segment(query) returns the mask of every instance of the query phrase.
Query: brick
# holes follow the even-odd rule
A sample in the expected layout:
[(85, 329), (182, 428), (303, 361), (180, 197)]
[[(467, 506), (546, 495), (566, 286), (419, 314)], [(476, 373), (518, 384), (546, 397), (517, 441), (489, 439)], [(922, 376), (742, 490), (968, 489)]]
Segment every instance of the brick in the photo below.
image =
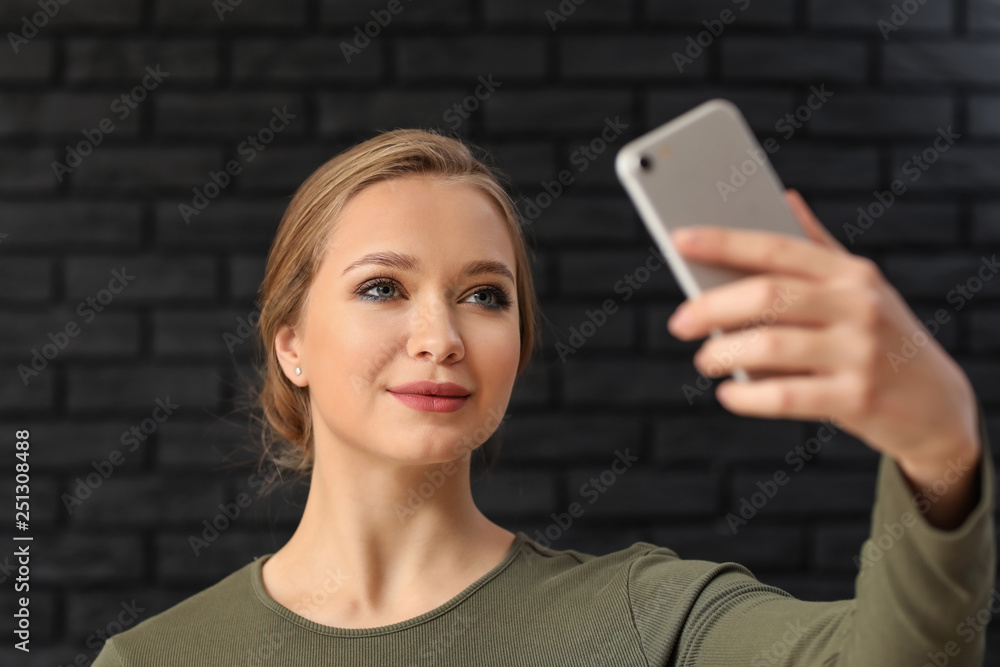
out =
[(147, 256), (90, 257), (67, 260), (65, 271), (65, 291), (69, 299), (84, 299), (89, 296), (101, 299), (97, 294), (103, 290), (120, 289), (107, 300), (111, 303), (146, 303), (152, 299), (166, 300), (183, 299), (187, 301), (208, 299), (212, 297), (216, 270), (214, 260), (208, 257), (188, 257), (183, 264), (167, 257)]
[(558, 91), (505, 91), (504, 95), (495, 95), (485, 105), (485, 126), (491, 132), (518, 132), (522, 137), (526, 133), (542, 133), (574, 131), (587, 132), (596, 137), (605, 125), (605, 119), (621, 116), (621, 122), (630, 123), (631, 93), (621, 89), (613, 89), (600, 91), (575, 89)]
[(906, 135), (926, 136), (938, 127), (951, 125), (954, 121), (953, 101), (945, 95), (889, 95), (874, 93), (835, 92), (828, 102), (814, 116), (808, 126), (811, 133), (817, 136), (851, 136), (879, 138)]
[(257, 153), (253, 161), (247, 163), (233, 187), (238, 191), (257, 196), (268, 193), (276, 193), (283, 197), (287, 197), (318, 168), (330, 160), (347, 147), (341, 144), (316, 146), (311, 141), (309, 146), (286, 147), (271, 145), (264, 151)]
[(342, 49), (342, 39), (312, 37), (303, 39), (243, 39), (233, 44), (233, 75), (238, 81), (281, 83), (289, 82), (336, 81), (352, 82), (378, 79), (384, 68), (382, 52), (374, 48), (366, 48), (360, 56), (351, 55), (349, 63)]
[(0, 284), (5, 285), (5, 290), (0, 296), (0, 302), (36, 302), (49, 300), (52, 295), (52, 262), (47, 259), (23, 258), (11, 258), (0, 264)]
[(66, 43), (66, 80), (75, 83), (84, 83), (114, 81), (133, 85), (141, 85), (144, 78), (148, 77), (147, 66), (156, 69), (158, 65), (166, 75), (161, 85), (172, 88), (176, 82), (214, 82), (220, 73), (216, 55), (218, 48), (215, 42), (209, 39), (143, 40), (120, 38), (115, 40), (101, 39), (72, 39)]
[(894, 197), (893, 202), (887, 209), (878, 199), (873, 191), (857, 197), (849, 203), (840, 201), (818, 200), (810, 202), (810, 206), (819, 218), (834, 235), (852, 252), (861, 247), (888, 246), (897, 248), (914, 245), (940, 247), (960, 243), (959, 209), (956, 204), (919, 201), (908, 199), (906, 191), (901, 195), (893, 195), (891, 191), (878, 189), (882, 198)]
[(229, 346), (240, 356), (249, 356), (252, 350), (248, 340), (246, 345), (234, 341), (240, 339), (240, 324), (237, 318), (242, 318), (245, 323), (251, 311), (233, 308), (226, 310), (214, 309), (208, 312), (185, 310), (161, 310), (153, 315), (153, 353), (158, 357), (204, 356), (211, 357), (229, 354)]
[(0, 49), (0, 81), (9, 82), (45, 82), (52, 76), (55, 62), (53, 39), (34, 38), (26, 44), (18, 42), (16, 52), (8, 37), (6, 46)]
[[(602, 129), (594, 129), (585, 134), (574, 134), (568, 137), (566, 143), (568, 153), (566, 166), (573, 176), (572, 186), (579, 191), (583, 191), (619, 195), (622, 191), (622, 186), (617, 177), (614, 166), (615, 153), (636, 134), (634, 130), (635, 126), (631, 119), (615, 115), (605, 127), (609, 128), (616, 127), (605, 135)], [(612, 137), (610, 141), (605, 140), (607, 135)], [(615, 136), (614, 131), (620, 132)]]
[(82, 585), (119, 585), (140, 581), (144, 568), (143, 561), (136, 556), (141, 552), (141, 538), (138, 534), (126, 535), (105, 535), (96, 541), (91, 533), (86, 533), (64, 528), (45, 538), (51, 548), (39, 550), (32, 560), (32, 581), (45, 585), (75, 586)]
[(568, 192), (546, 210), (544, 220), (533, 226), (538, 238), (548, 242), (564, 242), (577, 240), (600, 241), (627, 241), (635, 239), (639, 231), (639, 226), (634, 219), (634, 211), (631, 204), (620, 196), (590, 196), (586, 193)]
[(308, 482), (304, 481), (294, 485), (286, 482), (275, 488), (273, 492), (266, 496), (262, 495), (267, 478), (274, 475), (273, 469), (269, 472), (262, 471), (252, 473), (245, 479), (241, 479), (230, 491), (230, 497), (235, 498), (239, 492), (246, 492), (251, 497), (251, 504), (241, 514), (240, 519), (244, 521), (247, 528), (259, 526), (276, 527), (294, 530), (301, 520), (308, 493)]
[[(677, 465), (689, 463), (711, 463), (716, 465), (729, 462), (757, 461), (779, 466), (785, 466), (784, 457), (807, 439), (816, 435), (816, 427), (806, 431), (800, 422), (789, 420), (751, 420), (726, 413), (707, 416), (695, 415), (681, 415), (657, 420), (651, 441), (653, 461), (670, 469)], [(714, 394), (714, 388), (709, 393)]]
[(211, 471), (221, 469), (223, 465), (229, 462), (226, 457), (241, 446), (247, 446), (248, 438), (244, 428), (234, 428), (232, 424), (201, 420), (194, 416), (188, 417), (180, 417), (163, 422), (157, 433), (157, 445), (155, 449), (156, 465), (157, 470), (176, 469)]
[(868, 55), (864, 42), (844, 40), (818, 40), (811, 38), (800, 37), (777, 40), (757, 37), (730, 36), (721, 43), (723, 76), (728, 80), (740, 79), (770, 81), (786, 80), (803, 81), (816, 84), (838, 81), (859, 82), (865, 80)]
[[(552, 385), (551, 373), (542, 367), (540, 363), (528, 365), (514, 387), (508, 409), (513, 410), (530, 407), (537, 408), (551, 402), (552, 398), (551, 383)], [(536, 347), (534, 359), (540, 359), (544, 353)]]
[(890, 161), (893, 166), (891, 177), (902, 181), (904, 185), (916, 191), (951, 189), (955, 190), (994, 189), (1000, 184), (1000, 149), (982, 145), (953, 145), (942, 153), (933, 146), (933, 135), (929, 135), (928, 142), (919, 144), (913, 143), (905, 147), (901, 146), (893, 151)]
[(878, 182), (878, 153), (873, 147), (842, 147), (837, 145), (810, 141), (799, 141), (782, 145), (769, 158), (785, 186), (802, 190), (874, 189)]
[(969, 100), (969, 133), (976, 136), (1000, 136), (1000, 96), (971, 96)]
[(322, 135), (336, 135), (355, 132), (364, 132), (364, 140), (379, 131), (399, 127), (446, 128), (445, 113), (457, 100), (461, 100), (467, 93), (463, 89), (452, 88), (445, 90), (410, 92), (387, 90), (372, 92), (347, 92), (319, 95), (319, 130)]
[(242, 256), (236, 255), (230, 261), (230, 268), (229, 281), (231, 292), (230, 297), (234, 299), (247, 300), (256, 298), (258, 289), (263, 279), (266, 260), (265, 256)]
[(276, 25), (282, 27), (300, 27), (305, 25), (306, 7), (306, 0), (243, 0), (239, 3), (205, 3), (198, 0), (156, 0), (152, 13), (154, 22), (161, 26), (195, 26), (213, 29), (230, 29), (244, 26), (267, 25)]
[(5, 248), (44, 248), (51, 250), (70, 247), (77, 250), (89, 247), (105, 250), (112, 248), (128, 249), (137, 247), (141, 239), (140, 209), (138, 204), (122, 202), (77, 202), (62, 202), (0, 203), (0, 218), (9, 237), (2, 240)]
[(112, 147), (108, 146), (88, 156), (69, 178), (72, 187), (75, 191), (129, 194), (149, 194), (163, 190), (182, 192), (186, 195), (181, 201), (190, 201), (192, 186), (203, 186), (208, 179), (210, 171), (217, 171), (226, 164), (219, 149), (205, 148)]
[[(817, 456), (817, 462), (821, 461), (837, 463), (848, 462), (853, 465), (861, 465), (868, 466), (867, 470), (876, 468), (880, 453), (870, 447), (863, 442), (846, 431), (840, 430), (833, 435), (829, 442), (823, 444), (820, 452)], [(926, 315), (926, 309), (918, 306), (914, 310), (922, 322)], [(818, 430), (818, 424), (815, 428), (809, 427), (815, 435)], [(812, 464), (811, 460), (807, 465)]]
[(662, 405), (688, 406), (683, 384), (694, 381), (694, 371), (691, 363), (663, 361), (646, 359), (626, 359), (616, 360), (604, 358), (591, 360), (575, 359), (561, 369), (563, 377), (563, 403), (574, 406), (631, 407), (638, 405)]
[(560, 2), (551, 0), (543, 4), (526, 0), (487, 0), (483, 11), (486, 22), (494, 24), (518, 24), (545, 32), (552, 30), (572, 30), (575, 26), (588, 25), (625, 25), (632, 19), (632, 11), (630, 3), (587, 3), (576, 5), (572, 13), (564, 14), (560, 13)]
[[(723, 510), (723, 514), (732, 513), (740, 517), (741, 498), (746, 498), (757, 510), (757, 514), (748, 520), (748, 524), (767, 519), (792, 516), (808, 520), (820, 515), (862, 515), (870, 513), (874, 500), (875, 474), (866, 472), (820, 471), (808, 468), (797, 472), (786, 472), (788, 479), (787, 483), (779, 486), (773, 479), (774, 469), (762, 469), (758, 472), (740, 471), (733, 476), (730, 492), (731, 502)], [(759, 487), (758, 483), (767, 486), (768, 482), (775, 484), (772, 497), (767, 497), (766, 492)]]
[(673, 276), (659, 258), (660, 252), (652, 242), (645, 250), (564, 251), (560, 259), (558, 278), (561, 291), (566, 295), (584, 295), (601, 304), (606, 299), (612, 299), (620, 306), (634, 298), (644, 299), (666, 295), (678, 295), (680, 291)]
[[(120, 27), (135, 26), (139, 24), (141, 6), (128, 0), (93, 0), (81, 3), (75, 2), (59, 3), (57, 12), (51, 17), (41, 10), (36, 0), (12, 0), (0, 9), (0, 26), (13, 27), (24, 36), (24, 25), (22, 20), (25, 16), (37, 27), (40, 34), (51, 34), (86, 26), (110, 26)], [(40, 13), (42, 18), (35, 18)]]
[[(99, 312), (84, 302), (80, 308), (61, 305), (45, 314), (20, 314), (16, 315), (19, 326), (17, 330), (0, 334), (0, 354), (15, 358), (18, 362), (31, 366), (32, 349), (42, 349), (45, 345), (58, 350), (58, 360), (110, 357), (135, 357), (139, 348), (139, 324), (137, 316), (130, 313)], [(58, 337), (67, 336), (64, 343), (65, 347), (61, 348), (48, 337), (50, 333)], [(70, 335), (66, 329), (74, 322), (76, 335)]]
[(503, 447), (501, 451), (501, 461), (534, 462), (556, 461), (563, 462), (568, 460), (603, 463), (613, 454), (613, 446), (628, 446), (631, 452), (641, 454), (643, 448), (639, 421), (623, 417), (594, 415), (574, 415), (570, 416), (525, 414), (514, 417), (503, 426)]
[(512, 179), (515, 185), (534, 188), (543, 180), (549, 180), (558, 173), (552, 151), (548, 145), (542, 142), (524, 142), (516, 141), (504, 142), (484, 141), (479, 144), (489, 153), (492, 162)]
[(156, 209), (156, 235), (158, 243), (166, 247), (204, 248), (213, 246), (223, 249), (248, 246), (266, 251), (287, 205), (287, 201), (275, 200), (252, 201), (244, 200), (216, 201), (196, 215), (190, 216), (190, 223), (185, 224), (184, 215), (179, 209), (178, 204), (171, 202), (161, 202)]
[[(70, 419), (53, 418), (30, 426), (31, 441), (45, 446), (32, 446), (31, 455), (33, 466), (43, 470), (63, 471), (69, 475), (65, 483), (75, 486), (75, 476), (85, 476), (95, 470), (91, 463), (108, 459), (112, 451), (117, 450), (122, 454), (122, 462), (116, 470), (133, 472), (142, 468), (146, 459), (146, 448), (139, 446), (131, 452), (133, 445), (121, 442), (129, 433), (130, 424), (123, 420), (101, 420), (89, 422), (81, 422)], [(3, 425), (11, 432), (20, 427), (16, 420)], [(57, 498), (60, 513), (64, 514), (64, 503)]]
[[(401, 11), (390, 15), (390, 22), (377, 34), (376, 39), (381, 39), (389, 36), (401, 26), (414, 25), (451, 26), (467, 24), (472, 17), (469, 4), (460, 0), (435, 0), (419, 3), (408, 0), (399, 0)], [(321, 0), (320, 7), (321, 22), (325, 25), (343, 26), (348, 27), (353, 38), (353, 28), (357, 26), (364, 30), (368, 22), (375, 20), (371, 12), (386, 12), (390, 0), (361, 0), (350, 3), (344, 3), (339, 0)]]
[(968, 376), (977, 397), (985, 404), (1000, 402), (1000, 392), (996, 387), (995, 379), (1000, 371), (1000, 364), (992, 361), (983, 361), (959, 359), (959, 363)]
[(483, 512), (492, 515), (514, 516), (531, 513), (546, 513), (557, 510), (554, 480), (550, 474), (543, 472), (530, 472), (493, 470), (487, 478), (472, 484), (472, 494), (477, 507)]
[(51, 164), (56, 158), (55, 152), (48, 149), (38, 149), (9, 148), (0, 150), (0, 194), (18, 194), (16, 195), (47, 193), (53, 192), (57, 183)]
[(561, 73), (568, 79), (610, 80), (618, 82), (624, 79), (648, 79), (696, 78), (703, 77), (707, 70), (707, 58), (703, 55), (689, 63), (687, 58), (673, 55), (678, 53), (683, 56), (686, 44), (682, 38), (646, 37), (633, 36), (619, 37), (571, 36), (567, 34), (559, 39), (559, 60)]
[[(573, 469), (566, 473), (567, 508), (570, 502), (578, 502), (582, 507), (583, 515), (575, 520), (583, 522), (598, 517), (630, 517), (705, 516), (715, 511), (719, 480), (716, 475), (699, 472), (670, 473), (653, 470), (629, 468), (613, 477), (608, 468)], [(615, 456), (610, 456), (606, 465), (610, 466)]]
[[(493, 94), (503, 94), (505, 84), (508, 79), (521, 80), (540, 80), (546, 72), (546, 55), (545, 44), (541, 37), (505, 35), (500, 36), (400, 38), (396, 47), (395, 73), (402, 79), (409, 80), (447, 79), (452, 85), (467, 80), (467, 94), (472, 94), (480, 84), (478, 80), (480, 76), (494, 84), (496, 89)], [(483, 95), (492, 94), (483, 89)]]
[(726, 29), (740, 29), (744, 26), (791, 26), (793, 19), (793, 0), (773, 0), (767, 3), (753, 3), (746, 0), (678, 0), (667, 3), (647, 0), (645, 10), (646, 18), (657, 23), (667, 23), (672, 29), (676, 26), (697, 26), (705, 30), (704, 21), (722, 20), (721, 13), (727, 9), (734, 15), (730, 23), (724, 23)]
[(1000, 341), (996, 334), (1000, 327), (1000, 312), (993, 310), (985, 311), (978, 310), (968, 313), (970, 346), (974, 352), (995, 352), (1000, 349)]
[(548, 254), (541, 252), (536, 252), (534, 257), (531, 258), (531, 270), (536, 291), (541, 299), (547, 297), (551, 289), (549, 282), (550, 266), (552, 261)]
[[(99, 151), (104, 142), (123, 137), (134, 137), (138, 130), (139, 115), (143, 110), (141, 106), (135, 111), (115, 105), (115, 95), (100, 93), (79, 94), (75, 93), (7, 93), (0, 101), (0, 135), (16, 136), (24, 134), (39, 135), (54, 135), (66, 140), (75, 148), (79, 142), (85, 142), (92, 150)], [(65, 148), (59, 148), (60, 158), (65, 162)], [(121, 115), (127, 112), (128, 116), (121, 120)], [(88, 148), (83, 148), (78, 150), (82, 153)], [(110, 131), (104, 131), (104, 127), (109, 127)], [(84, 130), (92, 134), (85, 136)]]
[[(197, 585), (200, 589), (219, 580), (251, 562), (255, 558), (277, 551), (276, 545), (285, 543), (294, 531), (288, 530), (262, 530), (242, 528), (238, 517), (228, 530), (223, 531), (206, 547), (200, 547), (197, 556), (188, 542), (192, 535), (200, 539), (204, 526), (194, 534), (190, 531), (162, 532), (156, 536), (155, 548), (160, 557), (157, 562), (156, 576), (158, 581), (173, 588), (179, 585)], [(192, 561), (198, 566), (192, 567)]]
[[(258, 141), (265, 149), (273, 142), (283, 143), (302, 135), (305, 126), (302, 101), (298, 95), (258, 93), (212, 93), (206, 94), (164, 93), (156, 97), (155, 103), (157, 123), (156, 132), (163, 136), (187, 136), (238, 137), (241, 142), (251, 135), (258, 137)], [(261, 152), (259, 148), (250, 144), (244, 149), (251, 152)], [(234, 144), (233, 153), (237, 153), (238, 147)], [(260, 134), (265, 131), (272, 139)]]
[(190, 366), (174, 363), (170, 367), (138, 366), (77, 369), (70, 369), (67, 373), (66, 403), (68, 412), (80, 414), (90, 411), (125, 410), (133, 411), (133, 417), (128, 418), (131, 424), (138, 425), (158, 408), (157, 399), (179, 405), (172, 414), (182, 414), (204, 408), (215, 408), (220, 397), (219, 390), (211, 371), (202, 365)]
[(912, 82), (962, 84), (995, 84), (1000, 82), (1000, 45), (984, 43), (900, 41), (885, 45), (882, 63), (882, 76), (887, 83)]
[(973, 241), (978, 244), (989, 243), (1000, 241), (1000, 203), (993, 203), (985, 202), (976, 204), (973, 209), (972, 234)]
[(1000, 30), (1000, 7), (992, 0), (969, 0), (967, 11), (967, 29), (971, 32), (992, 32)]
[(55, 402), (55, 382), (54, 373), (42, 373), (36, 376), (29, 372), (25, 374), (27, 385), (21, 375), (21, 370), (16, 368), (0, 377), (0, 404), (3, 408), (0, 414), (16, 415), (19, 419), (24, 417), (28, 412), (35, 411), (48, 416)]
[[(633, 346), (636, 335), (633, 308), (619, 306), (611, 314), (604, 310), (605, 300), (595, 300), (577, 305), (566, 304), (546, 309), (545, 314), (556, 330), (550, 331), (547, 327), (543, 332), (544, 348), (552, 350), (553, 362), (566, 363), (580, 356), (590, 356), (609, 350), (626, 350)], [(576, 355), (580, 349), (584, 351), (582, 355)]]
[[(995, 275), (995, 269), (991, 268), (992, 251), (985, 251), (978, 253), (960, 252), (925, 254), (897, 253), (886, 258), (883, 271), (886, 276), (905, 296), (930, 298), (949, 311), (958, 309), (979, 296), (995, 296), (1000, 293), (1000, 281), (987, 280), (983, 283), (979, 278), (979, 271), (985, 276)], [(959, 290), (960, 285), (965, 289), (966, 295)]]
[(814, 27), (857, 28), (865, 32), (894, 39), (898, 35), (906, 35), (915, 30), (945, 32), (950, 31), (952, 26), (953, 2), (949, 0), (922, 3), (917, 10), (911, 14), (905, 12), (897, 13), (895, 5), (900, 5), (899, 0), (810, 0), (807, 11), (809, 24)]
[[(93, 651), (90, 647), (100, 640), (98, 630), (112, 637), (119, 628), (125, 630), (167, 609), (194, 592), (172, 591), (161, 591), (144, 587), (137, 590), (89, 591), (84, 594), (70, 592), (67, 596), (65, 612), (67, 637), (75, 639), (88, 648), (80, 652), (92, 656)], [(120, 620), (125, 620), (128, 624), (123, 627)]]
[(836, 571), (842, 571), (856, 574), (858, 570), (854, 558), (859, 556), (861, 546), (870, 536), (870, 525), (866, 522), (858, 522), (854, 521), (842, 524), (826, 525), (821, 524), (817, 529), (813, 540), (814, 546), (812, 550), (814, 567), (819, 570)]
[(220, 511), (217, 505), (227, 501), (220, 483), (191, 475), (178, 478), (161, 476), (126, 477), (114, 473), (92, 491), (92, 495), (76, 506), (70, 519), (70, 523), (78, 526), (95, 524), (133, 526), (155, 523), (161, 527), (165, 524), (197, 525), (203, 518), (210, 518)]

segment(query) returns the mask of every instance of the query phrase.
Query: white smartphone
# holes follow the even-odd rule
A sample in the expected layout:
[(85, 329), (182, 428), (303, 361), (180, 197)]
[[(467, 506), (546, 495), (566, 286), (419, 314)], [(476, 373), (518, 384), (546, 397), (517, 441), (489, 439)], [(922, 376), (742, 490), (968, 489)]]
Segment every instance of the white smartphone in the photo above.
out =
[[(687, 260), (674, 249), (669, 234), (676, 227), (701, 224), (770, 231), (807, 239), (784, 195), (784, 187), (771, 165), (767, 155), (737, 107), (726, 99), (712, 99), (624, 145), (617, 153), (615, 165), (617, 176), (636, 207), (644, 224), (666, 258), (677, 281), (688, 298), (698, 296), (702, 291), (750, 275), (754, 272)], [(751, 378), (739, 367), (732, 370), (734, 380), (746, 383)], [(715, 327), (710, 336), (720, 337), (724, 332)]]

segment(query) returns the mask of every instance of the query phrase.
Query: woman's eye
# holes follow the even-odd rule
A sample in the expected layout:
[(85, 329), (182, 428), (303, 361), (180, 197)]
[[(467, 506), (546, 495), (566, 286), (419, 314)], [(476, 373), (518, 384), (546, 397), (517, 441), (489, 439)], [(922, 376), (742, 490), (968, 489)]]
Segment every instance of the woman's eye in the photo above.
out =
[[(362, 286), (357, 292), (363, 299), (375, 302), (384, 302), (394, 300), (394, 293), (397, 287), (393, 280), (381, 280)], [(499, 310), (509, 307), (510, 301), (505, 290), (498, 287), (487, 286), (478, 289), (470, 295), (470, 299), (474, 299), (480, 295), (487, 295), (487, 299), (492, 298), (492, 302), (475, 301), (486, 309)]]

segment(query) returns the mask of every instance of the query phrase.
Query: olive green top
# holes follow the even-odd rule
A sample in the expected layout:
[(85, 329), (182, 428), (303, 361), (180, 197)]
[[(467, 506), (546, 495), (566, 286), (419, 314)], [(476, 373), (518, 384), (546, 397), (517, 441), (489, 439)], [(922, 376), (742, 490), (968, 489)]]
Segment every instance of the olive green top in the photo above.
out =
[[(320, 625), (280, 605), (264, 589), (260, 569), (270, 554), (260, 556), (203, 591), (108, 639), (94, 667), (293, 665), (299, 667), (339, 665), (612, 666), (757, 666), (919, 667), (927, 663), (961, 667), (981, 666), (985, 654), (984, 610), (1000, 609), (1000, 594), (994, 594), (996, 559), (993, 515), (994, 467), (980, 410), (983, 458), (977, 470), (980, 497), (973, 511), (959, 528), (946, 532), (928, 525), (895, 460), (881, 456), (870, 538), (863, 545), (854, 599), (824, 602), (803, 601), (758, 580), (741, 564), (681, 559), (673, 550), (645, 542), (602, 556), (543, 547), (520, 530), (505, 559), (448, 602), (415, 618), (379, 628), (345, 629)], [(316, 583), (315, 602), (336, 591), (341, 573), (332, 571), (326, 581)]]

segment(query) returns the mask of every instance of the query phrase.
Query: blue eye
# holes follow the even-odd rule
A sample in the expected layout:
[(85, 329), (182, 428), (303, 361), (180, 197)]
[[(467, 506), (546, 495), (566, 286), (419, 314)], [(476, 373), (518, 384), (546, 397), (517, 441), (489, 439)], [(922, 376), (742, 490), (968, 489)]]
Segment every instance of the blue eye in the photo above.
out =
[[(387, 296), (371, 295), (367, 293), (384, 287), (398, 288), (394, 279), (377, 278), (363, 284), (356, 292), (361, 299), (374, 302), (383, 302), (391, 300), (395, 297)], [(502, 310), (510, 307), (510, 299), (506, 290), (498, 285), (486, 285), (478, 288), (473, 294), (490, 294), (493, 298), (493, 303), (479, 303), (485, 308), (491, 310)]]

